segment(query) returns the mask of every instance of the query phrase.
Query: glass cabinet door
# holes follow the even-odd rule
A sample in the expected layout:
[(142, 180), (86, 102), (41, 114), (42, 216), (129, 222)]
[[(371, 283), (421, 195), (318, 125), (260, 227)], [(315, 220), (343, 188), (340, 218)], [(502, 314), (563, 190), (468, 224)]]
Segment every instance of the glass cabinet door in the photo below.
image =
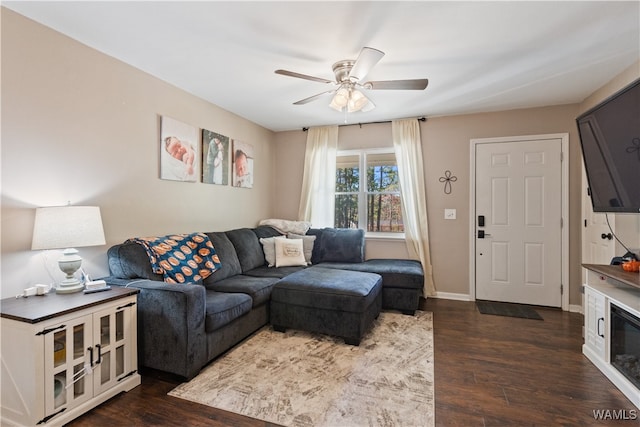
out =
[(94, 320), (95, 336), (99, 338), (97, 361), (98, 365), (95, 371), (96, 377), (94, 380), (95, 394), (99, 393), (103, 390), (111, 387), (122, 377), (130, 372), (131, 368), (131, 352), (129, 340), (130, 316), (131, 306), (110, 309), (99, 312), (94, 315)]
[(44, 389), (45, 417), (69, 410), (87, 401), (118, 384), (120, 380), (130, 375), (136, 365), (135, 359), (136, 355), (132, 348), (132, 333), (135, 327), (132, 323), (134, 318), (135, 302), (124, 303), (61, 323), (46, 326), (38, 334), (44, 338)]
[(47, 328), (44, 334), (45, 356), (45, 411), (47, 415), (74, 407), (94, 396), (91, 384), (91, 376), (92, 370), (89, 365), (88, 349), (91, 343), (92, 325), (92, 316), (83, 316), (65, 323)]

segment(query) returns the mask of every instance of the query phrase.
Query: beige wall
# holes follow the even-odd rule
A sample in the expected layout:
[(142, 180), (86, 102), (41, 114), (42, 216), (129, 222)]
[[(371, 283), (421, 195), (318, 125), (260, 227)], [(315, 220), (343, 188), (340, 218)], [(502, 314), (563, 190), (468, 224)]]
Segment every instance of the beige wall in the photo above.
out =
[[(469, 228), (470, 140), (476, 138), (562, 133), (569, 133), (570, 213), (570, 304), (580, 304), (580, 190), (580, 151), (576, 126), (577, 105), (558, 106), (478, 114), (430, 118), (421, 125), (427, 195), (432, 261), (437, 292), (446, 296), (463, 297), (469, 294), (469, 248), (472, 232)], [(306, 134), (300, 130), (276, 134), (276, 171), (275, 184), (278, 189), (275, 199), (274, 212), (276, 216), (296, 218), (300, 191)], [(391, 146), (391, 124), (376, 124), (372, 125), (341, 127), (339, 131), (339, 148)], [(367, 257), (406, 257), (406, 250), (403, 242), (367, 241)], [(452, 186), (452, 194), (444, 195), (443, 186), (438, 179), (444, 175), (445, 170), (450, 170), (458, 179)], [(444, 208), (457, 208), (457, 220), (444, 220)]]
[[(254, 226), (258, 220), (271, 216), (274, 133), (176, 88), (160, 80), (3, 8), (2, 13), (2, 147), (1, 155), (2, 191), (1, 225), (2, 249), (1, 297), (13, 296), (24, 288), (39, 282), (51, 283), (46, 266), (58, 278), (62, 277), (55, 262), (59, 255), (57, 251), (45, 257), (30, 250), (35, 207), (71, 203), (101, 206), (107, 243), (104, 247), (80, 249), (88, 272), (96, 276), (108, 274), (106, 251), (108, 247), (134, 236), (183, 232), (225, 230), (237, 227)], [(159, 118), (163, 114), (200, 128), (206, 128), (255, 145), (254, 189), (244, 189), (198, 183), (159, 180)]]

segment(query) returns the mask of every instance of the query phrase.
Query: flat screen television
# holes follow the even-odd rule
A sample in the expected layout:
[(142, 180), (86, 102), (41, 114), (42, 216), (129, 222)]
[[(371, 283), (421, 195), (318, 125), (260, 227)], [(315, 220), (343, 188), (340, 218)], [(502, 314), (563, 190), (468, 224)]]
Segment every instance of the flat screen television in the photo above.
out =
[(577, 123), (588, 182), (594, 212), (627, 212), (640, 213), (640, 78), (576, 119)]

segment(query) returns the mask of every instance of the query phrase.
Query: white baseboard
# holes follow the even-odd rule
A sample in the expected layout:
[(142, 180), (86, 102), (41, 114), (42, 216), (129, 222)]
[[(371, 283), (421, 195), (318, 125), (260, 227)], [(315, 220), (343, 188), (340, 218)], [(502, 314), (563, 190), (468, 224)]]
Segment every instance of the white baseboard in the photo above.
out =
[[(452, 300), (463, 301), (474, 301), (469, 294), (452, 293), (444, 292), (436, 292), (436, 295), (431, 297), (432, 298)], [(571, 312), (579, 313), (583, 314), (583, 310), (581, 305), (569, 305), (568, 311)]]
[(466, 301), (474, 301), (472, 300), (469, 294), (450, 293), (446, 292), (436, 292), (436, 295), (432, 298), (445, 299), (451, 300)]
[(569, 305), (569, 310), (567, 311), (572, 312), (579, 313), (583, 314), (583, 309), (581, 305)]

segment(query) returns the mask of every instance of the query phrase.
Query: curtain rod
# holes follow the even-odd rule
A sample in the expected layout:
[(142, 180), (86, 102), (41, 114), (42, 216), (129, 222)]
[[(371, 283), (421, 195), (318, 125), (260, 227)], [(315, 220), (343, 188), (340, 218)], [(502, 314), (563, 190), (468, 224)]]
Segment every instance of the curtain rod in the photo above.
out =
[[(362, 123), (356, 123), (348, 124), (338, 125), (338, 127), (350, 126), (357, 125), (361, 127), (364, 125), (372, 124), (376, 124), (391, 123), (392, 121), (393, 120), (389, 120), (385, 121), (377, 121)], [(424, 117), (420, 117), (416, 119), (422, 122), (426, 122), (428, 118)], [(303, 127), (302, 129), (304, 133), (305, 132), (309, 130), (309, 127)]]

